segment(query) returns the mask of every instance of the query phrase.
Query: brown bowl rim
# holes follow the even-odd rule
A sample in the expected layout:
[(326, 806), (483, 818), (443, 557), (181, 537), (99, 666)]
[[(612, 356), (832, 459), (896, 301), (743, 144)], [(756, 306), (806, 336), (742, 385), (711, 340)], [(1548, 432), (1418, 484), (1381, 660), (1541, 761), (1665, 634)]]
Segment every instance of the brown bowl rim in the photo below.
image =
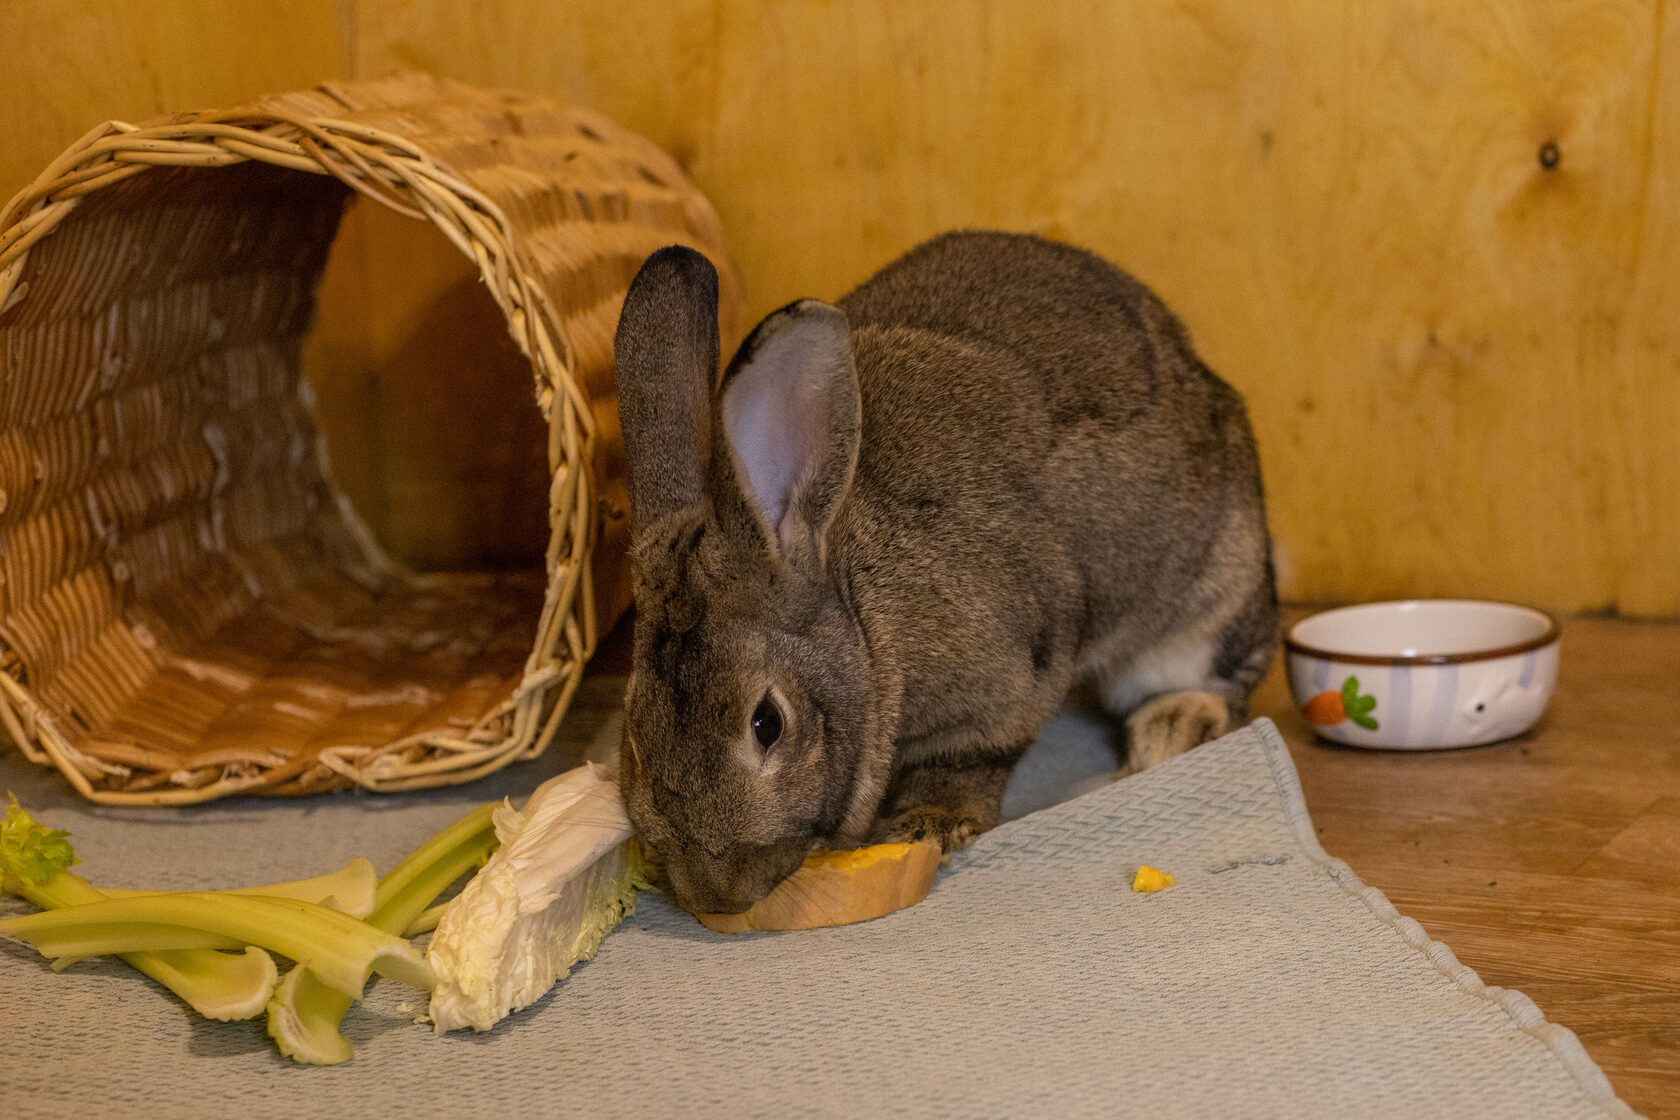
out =
[[(1548, 611), (1526, 604), (1503, 600), (1485, 599), (1401, 599), (1346, 604), (1313, 612), (1292, 624), (1282, 638), (1287, 652), (1348, 664), (1402, 666), (1411, 665), (1444, 665), (1496, 659), (1516, 655), (1545, 647), (1560, 640), (1561, 629), (1557, 619)], [(1448, 654), (1408, 655), (1383, 655), (1340, 653), (1304, 644), (1293, 637), (1296, 628), (1319, 615), (1353, 607), (1379, 606), (1432, 601), (1485, 604), (1512, 607), (1537, 613), (1546, 619), (1547, 628), (1539, 637), (1519, 643), (1487, 649)]]

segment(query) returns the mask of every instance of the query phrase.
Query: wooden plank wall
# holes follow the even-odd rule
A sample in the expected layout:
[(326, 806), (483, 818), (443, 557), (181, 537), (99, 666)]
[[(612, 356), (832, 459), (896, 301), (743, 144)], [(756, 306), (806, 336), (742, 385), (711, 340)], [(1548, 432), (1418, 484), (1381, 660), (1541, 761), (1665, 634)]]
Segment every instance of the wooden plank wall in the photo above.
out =
[(964, 224), (1030, 230), (1091, 246), (1146, 279), (1184, 316), (1209, 363), (1247, 394), (1261, 439), (1287, 596), (1308, 601), (1465, 593), (1646, 615), (1680, 614), (1680, 35), (1680, 5), (1652, 0), (1390, 0), (976, 0), (907, 4), (884, 0), (623, 0), (610, 4), (544, 0), (213, 1), (13, 0), (0, 11), (0, 41), (24, 45), (0, 76), (0, 191), (11, 192), (97, 119), (237, 101), (259, 91), (408, 67), (548, 93), (599, 108), (676, 153), (718, 206), (757, 313), (804, 294), (833, 298), (923, 236)]

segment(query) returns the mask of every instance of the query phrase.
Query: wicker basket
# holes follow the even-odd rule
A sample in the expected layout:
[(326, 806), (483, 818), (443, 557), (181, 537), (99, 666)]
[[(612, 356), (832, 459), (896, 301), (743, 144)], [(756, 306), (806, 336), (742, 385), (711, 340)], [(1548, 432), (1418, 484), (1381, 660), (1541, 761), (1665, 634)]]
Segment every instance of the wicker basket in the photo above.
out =
[[(115, 804), (181, 804), (233, 793), (296, 794), (347, 786), (390, 791), (461, 782), (541, 752), (553, 737), (599, 633), (629, 602), (622, 516), (625, 482), (611, 371), (611, 337), (624, 291), (644, 257), (663, 243), (686, 243), (710, 255), (724, 275), (726, 332), (741, 304), (713, 211), (667, 155), (597, 115), (529, 97), (409, 75), (265, 98), (245, 108), (102, 126), (77, 143), (0, 213), (0, 721), (28, 759), (57, 766), (88, 799)], [(322, 270), (346, 203), (357, 195), (433, 224), (474, 262), (533, 372), (552, 478), (546, 572), (416, 576), (382, 552), (332, 481), (299, 364)]]

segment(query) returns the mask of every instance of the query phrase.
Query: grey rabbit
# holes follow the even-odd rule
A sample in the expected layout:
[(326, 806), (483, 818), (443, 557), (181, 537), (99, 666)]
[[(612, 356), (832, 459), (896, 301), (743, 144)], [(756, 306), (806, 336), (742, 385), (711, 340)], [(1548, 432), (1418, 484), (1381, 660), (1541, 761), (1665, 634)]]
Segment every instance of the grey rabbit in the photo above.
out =
[(1009, 772), (1077, 681), (1092, 680), (1106, 707), (1125, 719), (1128, 769), (1141, 769), (1216, 737), (1246, 718), (1247, 697), (1267, 669), (1276, 641), (1276, 602), (1257, 453), (1241, 397), (1199, 361), (1181, 324), (1145, 286), (1091, 253), (1031, 236), (961, 231), (934, 238), (892, 263), (836, 304), (801, 299), (769, 315), (750, 333), (718, 382), (717, 273), (701, 254), (673, 245), (648, 258), (627, 294), (615, 338), (617, 383), (629, 472), (636, 616), (620, 775), (629, 817), (658, 854), (681, 905), (698, 912), (742, 912), (794, 870), (812, 847), (935, 837), (951, 852), (996, 824)]

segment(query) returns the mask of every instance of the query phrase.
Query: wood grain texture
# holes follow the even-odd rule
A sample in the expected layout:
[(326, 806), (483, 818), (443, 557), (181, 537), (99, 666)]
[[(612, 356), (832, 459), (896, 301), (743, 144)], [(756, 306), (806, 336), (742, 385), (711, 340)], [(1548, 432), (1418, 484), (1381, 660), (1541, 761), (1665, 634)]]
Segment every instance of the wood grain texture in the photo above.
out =
[(305, 87), (344, 74), (346, 66), (338, 0), (270, 0), (248, 3), (201, 0), (8, 0), (0, 6), (0, 41), (9, 44), (0, 79), (0, 192), (8, 198), (32, 180), (71, 143), (105, 120), (142, 120), (166, 113), (244, 104), (263, 94)]
[(628, 0), (607, 4), (578, 0), (475, 0), (470, 4), (441, 0), (345, 0), (348, 63), (355, 76), (372, 77), (396, 69), (418, 69), (480, 85), (522, 89), (600, 110), (628, 129), (650, 139), (686, 165), (710, 142), (716, 95), (716, 11), (712, 0)]
[[(1673, 36), (1660, 8), (1640, 4), (1248, 3), (1242, 0), (1165, 3), (779, 4), (723, 0), (717, 142), (696, 164), (697, 179), (719, 206), (760, 312), (798, 295), (835, 296), (920, 238), (955, 225), (1029, 229), (1091, 246), (1151, 282), (1186, 319), (1210, 363), (1248, 395), (1259, 431), (1288, 595), (1331, 600), (1442, 593), (1516, 597), (1560, 608), (1609, 605), (1644, 614), (1680, 610), (1680, 457), (1674, 303), (1647, 291), (1654, 277), (1680, 274), (1671, 185), (1652, 170), (1658, 151), (1675, 146), (1653, 36)], [(1537, 157), (1549, 140), (1561, 155), (1550, 170)]]
[(1149, 281), (1185, 318), (1210, 364), (1247, 394), (1261, 440), (1286, 595), (1322, 602), (1418, 594), (1499, 595), (1558, 609), (1609, 608), (1647, 616), (1680, 611), (1680, 227), (1680, 0), (1508, 0), (1473, 6), (1438, 0), (1266, 0), (988, 0), (943, 4), (694, 0), (586, 4), (576, 0), (306, 0), (245, 3), (21, 0), (0, 10), (0, 31), (31, 46), (0, 74), (0, 95), (31, 110), (0, 118), (0, 189), (15, 189), (96, 119), (241, 99), (252, 92), (412, 66), (483, 84), (520, 87), (597, 108), (674, 153), (718, 207), (759, 315), (796, 296), (835, 297), (920, 238), (959, 225), (1031, 230), (1093, 247)]

